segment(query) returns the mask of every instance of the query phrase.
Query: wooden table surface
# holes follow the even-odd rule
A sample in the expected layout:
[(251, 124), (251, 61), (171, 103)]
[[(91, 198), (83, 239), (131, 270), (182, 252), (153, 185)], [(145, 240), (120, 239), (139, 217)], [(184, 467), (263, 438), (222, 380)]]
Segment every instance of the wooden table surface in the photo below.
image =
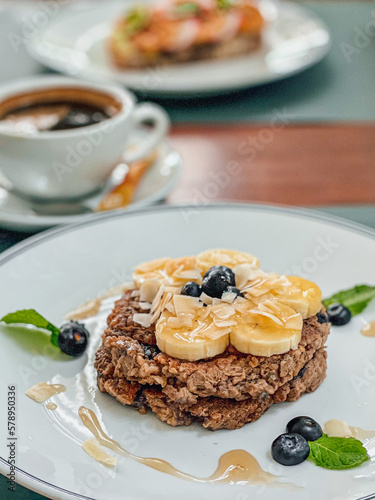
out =
[(166, 200), (171, 203), (184, 202), (205, 203), (222, 200), (277, 203), (300, 206), (310, 206), (375, 203), (375, 124), (313, 125), (283, 126), (279, 123), (273, 128), (263, 125), (175, 125), (172, 131), (171, 142), (182, 155), (184, 163), (183, 174), (177, 186)]

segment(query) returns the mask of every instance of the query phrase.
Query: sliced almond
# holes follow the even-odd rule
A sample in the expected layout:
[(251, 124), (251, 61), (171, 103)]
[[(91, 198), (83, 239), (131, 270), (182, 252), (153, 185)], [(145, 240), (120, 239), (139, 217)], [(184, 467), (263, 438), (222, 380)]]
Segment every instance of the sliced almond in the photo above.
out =
[(229, 304), (223, 303), (220, 304), (212, 307), (212, 313), (218, 318), (222, 320), (226, 320), (231, 317), (235, 315), (235, 310), (233, 306)]
[(145, 328), (147, 328), (151, 326), (152, 322), (152, 316), (151, 314), (143, 313), (134, 313), (133, 316), (133, 320), (136, 324), (137, 323)]
[(140, 300), (143, 302), (147, 302), (152, 303), (158, 292), (160, 284), (158, 279), (147, 279), (141, 284), (140, 289)]
[(213, 300), (211, 296), (206, 295), (203, 291), (199, 298), (204, 304), (208, 305), (212, 304)]
[(221, 298), (222, 301), (229, 303), (233, 303), (237, 297), (237, 294), (232, 292), (224, 292)]
[(143, 310), (150, 310), (151, 308), (151, 303), (147, 302), (139, 302), (139, 307)]
[(203, 303), (196, 297), (187, 296), (183, 295), (173, 295), (173, 302), (176, 314), (178, 316), (185, 313), (191, 313), (195, 314), (197, 310), (203, 307)]

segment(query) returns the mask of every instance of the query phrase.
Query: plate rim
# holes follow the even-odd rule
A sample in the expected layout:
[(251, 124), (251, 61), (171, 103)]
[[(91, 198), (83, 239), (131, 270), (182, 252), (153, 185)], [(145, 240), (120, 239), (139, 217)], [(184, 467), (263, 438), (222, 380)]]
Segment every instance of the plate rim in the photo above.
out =
[[(66, 233), (77, 230), (79, 227), (103, 223), (107, 220), (123, 217), (131, 217), (151, 213), (162, 213), (178, 211), (185, 209), (218, 210), (240, 210), (271, 213), (297, 216), (307, 219), (325, 222), (336, 227), (343, 228), (356, 234), (363, 235), (375, 241), (375, 229), (346, 219), (310, 209), (275, 204), (249, 203), (222, 203), (207, 204), (177, 204), (143, 208), (126, 212), (113, 212), (102, 215), (95, 215), (89, 219), (72, 224), (68, 224), (44, 231), (40, 234), (34, 235), (6, 250), (0, 254), (0, 267), (1, 267), (21, 254), (47, 241)], [(17, 483), (40, 494), (60, 494), (54, 498), (66, 499), (95, 500), (94, 498), (75, 493), (36, 477), (26, 471), (15, 467), (18, 475)], [(0, 456), (0, 474), (6, 476), (9, 466), (6, 460)], [(375, 492), (367, 496), (358, 498), (357, 500), (371, 500), (375, 498)]]
[[(304, 63), (299, 67), (291, 70), (286, 73), (274, 73), (265, 79), (263, 78), (258, 81), (241, 81), (234, 84), (216, 84), (201, 88), (189, 88), (185, 87), (176, 89), (170, 85), (166, 88), (162, 89), (145, 89), (136, 83), (126, 81), (127, 77), (126, 71), (120, 71), (119, 74), (109, 68), (104, 72), (94, 67), (90, 64), (74, 71), (74, 76), (70, 72), (66, 70), (66, 63), (52, 58), (40, 51), (39, 47), (42, 42), (44, 34), (48, 27), (41, 30), (36, 37), (31, 40), (27, 47), (28, 52), (32, 57), (45, 66), (79, 79), (91, 78), (102, 81), (108, 81), (121, 85), (126, 86), (134, 91), (142, 92), (145, 95), (175, 98), (187, 98), (198, 95), (203, 97), (213, 95), (222, 95), (249, 88), (255, 88), (262, 85), (268, 84), (288, 78), (300, 73), (312, 67), (324, 59), (332, 47), (332, 36), (331, 31), (327, 24), (321, 17), (308, 7), (294, 2), (286, 0), (278, 4), (278, 9), (290, 9), (294, 12), (298, 11), (305, 14), (310, 19), (316, 20), (327, 35), (327, 41), (325, 45), (316, 49), (316, 53), (310, 61)], [(69, 16), (69, 8), (58, 15), (54, 21)], [(114, 3), (119, 1), (117, 0), (111, 0)]]
[(305, 208), (288, 205), (264, 203), (228, 202), (223, 201), (214, 203), (205, 204), (185, 203), (143, 207), (130, 210), (115, 210), (100, 214), (91, 214), (84, 219), (73, 223), (60, 225), (31, 236), (0, 253), (0, 267), (20, 253), (43, 242), (66, 232), (73, 231), (80, 227), (97, 223), (103, 223), (107, 220), (113, 218), (137, 216), (139, 214), (195, 209), (204, 210), (220, 209), (221, 210), (234, 210), (238, 209), (271, 212), (280, 212), (286, 215), (298, 215), (303, 218), (324, 221), (332, 224), (375, 239), (375, 229), (360, 223), (352, 221), (343, 217), (324, 213), (316, 209)]

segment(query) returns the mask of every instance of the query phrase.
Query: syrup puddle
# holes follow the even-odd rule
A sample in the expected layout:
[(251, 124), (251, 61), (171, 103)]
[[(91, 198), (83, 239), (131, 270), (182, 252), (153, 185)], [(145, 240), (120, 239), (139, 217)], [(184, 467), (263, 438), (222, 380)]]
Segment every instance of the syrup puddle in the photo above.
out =
[(94, 412), (91, 410), (82, 406), (79, 410), (79, 415), (84, 425), (94, 436), (101, 445), (110, 449), (120, 455), (134, 460), (140, 463), (164, 473), (177, 477), (186, 481), (215, 484), (219, 483), (240, 484), (267, 484), (296, 491), (301, 489), (293, 484), (280, 482), (280, 478), (263, 470), (256, 459), (249, 453), (244, 450), (233, 450), (223, 454), (219, 460), (218, 466), (215, 472), (207, 478), (200, 478), (183, 472), (177, 469), (167, 461), (157, 458), (147, 458), (136, 456), (122, 448), (119, 443), (108, 437), (103, 430)]
[(46, 409), (51, 410), (55, 410), (57, 408), (57, 404), (52, 402), (50, 402), (46, 404)]
[(368, 430), (358, 427), (350, 426), (346, 421), (336, 420), (338, 419), (333, 419), (326, 422), (324, 426), (324, 431), (328, 436), (333, 437), (345, 437), (343, 438), (353, 437), (360, 440), (370, 439), (375, 437), (375, 430)]
[(45, 382), (41, 382), (34, 385), (25, 392), (26, 395), (33, 400), (38, 403), (42, 403), (54, 395), (61, 393), (66, 391), (66, 386), (59, 384), (49, 384)]
[(126, 283), (110, 289), (102, 295), (94, 299), (88, 301), (84, 303), (79, 306), (73, 311), (69, 312), (65, 317), (65, 319), (75, 321), (84, 320), (90, 317), (96, 316), (99, 313), (103, 300), (111, 298), (120, 297), (127, 289), (132, 288), (133, 284), (131, 283)]
[(375, 321), (372, 321), (368, 323), (361, 329), (362, 336), (363, 335), (367, 337), (375, 337)]

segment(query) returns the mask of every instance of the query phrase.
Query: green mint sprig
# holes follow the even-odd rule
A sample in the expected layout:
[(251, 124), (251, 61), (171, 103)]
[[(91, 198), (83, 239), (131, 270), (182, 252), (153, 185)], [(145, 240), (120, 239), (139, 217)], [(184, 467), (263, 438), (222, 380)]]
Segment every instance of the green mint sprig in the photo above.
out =
[(234, 3), (234, 1), (232, 0), (217, 0), (218, 7), (221, 9), (225, 10), (230, 8), (233, 7)]
[(310, 448), (310, 453), (309, 457), (319, 466), (324, 468), (336, 470), (342, 470), (357, 467), (369, 459), (367, 452), (362, 443), (358, 440), (354, 438), (350, 438), (330, 437), (323, 433), (323, 436), (317, 440), (309, 442)]
[(144, 7), (140, 6), (137, 6), (128, 11), (126, 18), (125, 35), (131, 36), (145, 28), (149, 24), (150, 20), (150, 14), (148, 10)]
[(60, 331), (57, 327), (52, 324), (37, 312), (31, 308), (26, 310), (21, 310), (5, 315), (0, 321), (9, 324), (27, 324), (35, 326), (35, 327), (49, 331), (51, 333), (50, 340), (54, 346), (59, 347), (58, 342), (58, 338)]
[(178, 16), (192, 15), (196, 15), (200, 12), (200, 8), (198, 4), (193, 2), (186, 2), (184, 3), (178, 4), (174, 6), (173, 13)]
[(338, 302), (342, 304), (348, 308), (353, 316), (360, 314), (375, 297), (375, 286), (363, 285), (358, 285), (352, 288), (338, 292), (328, 298), (323, 300), (323, 303), (326, 308), (330, 305)]

